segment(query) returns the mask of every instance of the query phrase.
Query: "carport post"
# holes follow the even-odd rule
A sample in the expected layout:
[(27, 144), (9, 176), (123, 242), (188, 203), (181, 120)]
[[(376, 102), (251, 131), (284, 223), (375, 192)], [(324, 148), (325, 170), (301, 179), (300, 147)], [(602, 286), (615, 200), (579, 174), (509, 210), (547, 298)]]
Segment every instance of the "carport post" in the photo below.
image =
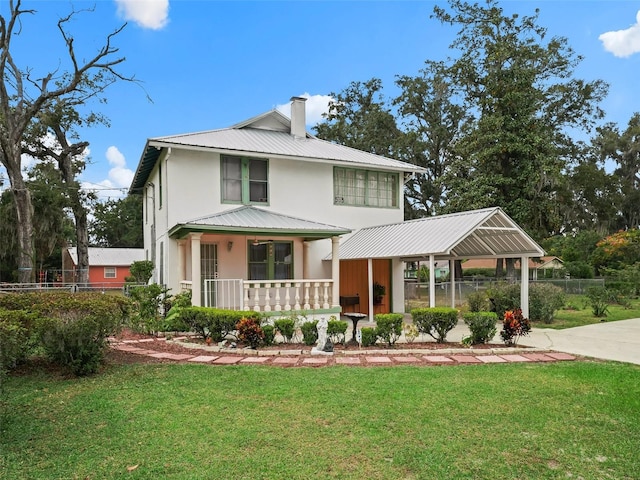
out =
[(436, 307), (435, 298), (435, 259), (434, 255), (430, 255), (429, 258), (429, 303), (431, 308)]
[(520, 261), (521, 267), (521, 295), (520, 302), (521, 306), (522, 314), (524, 318), (529, 318), (529, 263), (527, 257), (521, 257)]
[(450, 284), (451, 282), (450, 288), (451, 286), (451, 308), (455, 308), (455, 260), (449, 260)]

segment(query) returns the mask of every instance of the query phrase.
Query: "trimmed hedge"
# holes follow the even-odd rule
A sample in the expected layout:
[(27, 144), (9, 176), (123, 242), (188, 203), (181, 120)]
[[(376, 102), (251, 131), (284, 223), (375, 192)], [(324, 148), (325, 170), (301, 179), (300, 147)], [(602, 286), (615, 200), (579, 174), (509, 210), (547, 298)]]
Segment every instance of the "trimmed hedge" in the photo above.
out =
[(433, 308), (421, 308), (412, 310), (411, 315), (414, 323), (420, 332), (429, 335), (439, 343), (445, 343), (447, 333), (457, 325), (458, 319), (458, 312), (455, 308), (441, 307), (435, 307)]
[(375, 315), (377, 336), (386, 342), (388, 346), (393, 346), (400, 337), (402, 333), (404, 314), (396, 313), (389, 313), (387, 314), (379, 314)]
[(491, 340), (497, 332), (496, 324), (498, 320), (498, 315), (494, 312), (479, 311), (477, 312), (468, 312), (463, 315), (463, 320), (469, 327), (471, 334), (468, 340), (473, 344), (484, 344)]
[(348, 322), (335, 319), (329, 319), (327, 326), (327, 334), (331, 340), (335, 344), (344, 344), (346, 339), (345, 337), (348, 326)]
[(317, 326), (318, 320), (308, 321), (301, 324), (300, 327), (303, 338), (303, 343), (308, 346), (316, 345), (318, 338)]
[[(130, 314), (130, 301), (125, 297), (95, 293), (39, 292), (13, 294), (0, 296), (0, 308), (16, 311), (28, 311), (33, 315), (34, 331), (49, 358), (60, 365), (70, 368), (77, 375), (86, 375), (96, 373), (104, 357), (108, 336), (116, 334), (127, 320)], [(18, 334), (15, 328), (10, 329)]]
[(193, 306), (182, 308), (177, 315), (177, 320), (199, 335), (204, 340), (209, 337), (216, 342), (220, 342), (235, 331), (237, 323), (243, 318), (260, 320), (260, 313), (253, 311), (240, 311), (219, 309), (208, 307), (202, 307)]
[(17, 363), (25, 359), (32, 347), (32, 337), (36, 316), (23, 310), (10, 310), (0, 309), (0, 377), (7, 371), (15, 367)]

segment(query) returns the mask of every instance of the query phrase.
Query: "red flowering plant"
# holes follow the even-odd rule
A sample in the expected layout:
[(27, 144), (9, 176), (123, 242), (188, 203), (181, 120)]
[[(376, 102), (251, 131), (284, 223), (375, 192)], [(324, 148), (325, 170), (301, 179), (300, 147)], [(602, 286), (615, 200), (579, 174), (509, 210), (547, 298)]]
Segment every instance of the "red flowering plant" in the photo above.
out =
[(500, 335), (507, 346), (516, 346), (520, 337), (526, 335), (528, 335), (531, 330), (531, 325), (529, 320), (523, 317), (521, 309), (518, 309), (506, 311), (503, 320), (503, 328)]
[(251, 348), (255, 349), (263, 342), (265, 335), (257, 320), (250, 318), (243, 318), (237, 323), (236, 327), (238, 334), (238, 339), (242, 342), (249, 345)]

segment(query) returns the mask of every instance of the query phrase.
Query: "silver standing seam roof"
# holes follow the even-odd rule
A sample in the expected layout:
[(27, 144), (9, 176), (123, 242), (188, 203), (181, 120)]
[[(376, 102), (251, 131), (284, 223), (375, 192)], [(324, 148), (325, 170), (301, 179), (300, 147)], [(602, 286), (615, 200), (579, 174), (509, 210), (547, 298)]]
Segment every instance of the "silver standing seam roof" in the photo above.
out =
[(181, 238), (190, 232), (230, 233), (235, 234), (298, 236), (308, 238), (325, 238), (350, 233), (350, 229), (303, 219), (265, 210), (252, 206), (243, 206), (238, 208), (177, 224), (169, 232), (169, 236)]
[[(114, 248), (88, 247), (88, 253), (90, 266), (129, 266), (135, 261), (140, 261), (145, 260), (145, 253), (143, 248)], [(78, 265), (77, 247), (68, 247), (68, 252), (74, 264)]]
[(308, 133), (303, 137), (294, 136), (290, 132), (290, 119), (276, 110), (272, 110), (228, 128), (177, 135), (158, 137), (148, 139), (133, 179), (129, 192), (133, 193), (143, 188), (161, 153), (163, 148), (181, 148), (193, 150), (202, 150), (241, 155), (290, 158), (302, 161), (325, 162), (363, 168), (372, 167), (397, 172), (415, 173), (426, 172), (424, 168), (415, 165), (319, 139)]
[(498, 207), (424, 218), (392, 224), (370, 227), (359, 230), (340, 245), (340, 259), (400, 258), (406, 261), (421, 260), (433, 255), (438, 259), (465, 259), (477, 257), (538, 257), (544, 255), (544, 251), (532, 238)]

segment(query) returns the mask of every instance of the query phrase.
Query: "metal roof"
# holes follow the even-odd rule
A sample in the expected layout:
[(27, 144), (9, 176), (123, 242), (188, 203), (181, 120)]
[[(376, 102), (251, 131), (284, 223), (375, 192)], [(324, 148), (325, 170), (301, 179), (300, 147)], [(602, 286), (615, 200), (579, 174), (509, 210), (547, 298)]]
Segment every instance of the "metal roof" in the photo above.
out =
[[(145, 260), (145, 256), (144, 249), (136, 248), (112, 248), (88, 247), (89, 262), (90, 266), (129, 266), (135, 261), (140, 261)], [(68, 247), (68, 252), (74, 264), (77, 265), (78, 261), (77, 251), (76, 247)]]
[(250, 206), (243, 206), (238, 208), (208, 216), (199, 218), (175, 225), (168, 233), (173, 237), (182, 237), (190, 232), (206, 232), (244, 234), (273, 234), (289, 236), (299, 236), (307, 238), (325, 238), (350, 233), (350, 229), (298, 218)]
[(440, 259), (484, 257), (538, 257), (544, 255), (542, 248), (522, 229), (498, 207), (424, 218), (393, 224), (370, 227), (359, 230), (346, 240), (340, 247), (340, 259), (399, 258), (406, 260), (415, 260), (424, 259), (432, 255)]
[(312, 161), (324, 161), (349, 165), (356, 167), (372, 167), (400, 172), (425, 172), (423, 168), (415, 165), (322, 140), (308, 133), (304, 138), (289, 134), (290, 120), (279, 112), (274, 110), (228, 128), (208, 131), (152, 138), (148, 139), (130, 188), (131, 193), (144, 187), (150, 173), (153, 169), (162, 149), (171, 147), (190, 149), (202, 149), (227, 153), (248, 154), (267, 157), (276, 156)]

